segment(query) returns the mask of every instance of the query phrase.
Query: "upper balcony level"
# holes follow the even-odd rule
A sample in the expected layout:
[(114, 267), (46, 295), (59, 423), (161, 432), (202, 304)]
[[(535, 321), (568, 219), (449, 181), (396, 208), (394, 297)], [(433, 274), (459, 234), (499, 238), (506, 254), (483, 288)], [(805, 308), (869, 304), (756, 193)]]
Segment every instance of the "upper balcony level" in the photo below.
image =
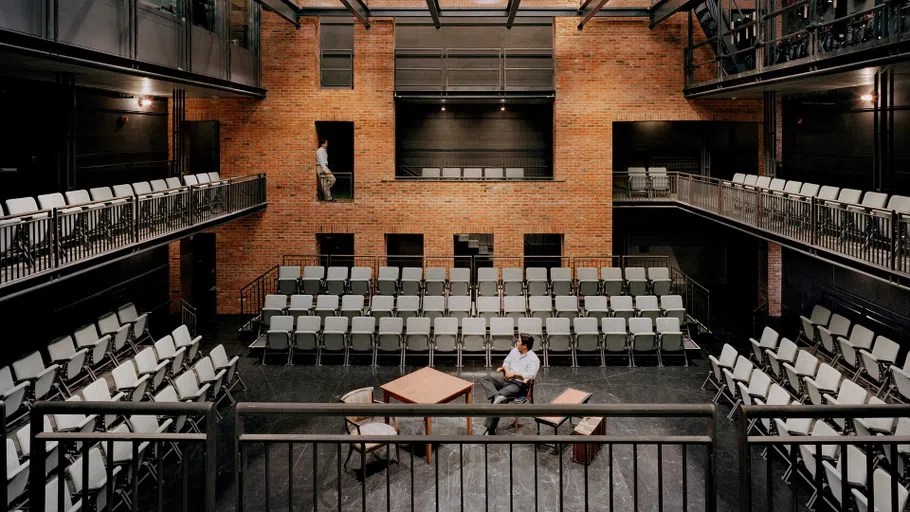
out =
[(215, 172), (207, 175), (190, 175), (159, 180), (72, 191), (6, 200), (0, 211), (0, 296), (6, 297), (94, 266), (101, 265), (141, 250), (161, 245), (262, 210), (266, 207), (266, 178), (264, 174), (221, 179)]
[[(684, 52), (685, 92), (688, 97), (719, 95), (746, 97), (768, 91), (788, 92), (811, 91), (865, 84), (871, 75), (859, 70), (892, 63), (906, 56), (910, 47), (910, 2), (905, 0), (893, 2), (818, 2), (810, 0), (783, 1), (773, 0), (708, 0), (682, 3), (672, 0), (661, 0), (654, 11), (663, 12), (670, 8), (689, 9), (688, 44)], [(838, 79), (829, 78), (836, 72)]]
[(631, 206), (672, 202), (691, 212), (827, 261), (861, 271), (890, 282), (910, 284), (910, 197), (847, 189), (761, 177), (747, 180), (745, 175), (739, 174), (731, 181), (683, 173), (647, 172), (615, 173), (613, 177), (613, 199), (616, 206)]
[(139, 76), (177, 85), (188, 90), (205, 89), (207, 95), (217, 94), (259, 97), (264, 95), (260, 79), (259, 4), (250, 0), (7, 0), (0, 9), (0, 62), (4, 63), (4, 74), (14, 74), (23, 78), (53, 79), (53, 73), (66, 72), (80, 74), (80, 85), (153, 95), (170, 95), (161, 87), (143, 91), (132, 91), (128, 77)]

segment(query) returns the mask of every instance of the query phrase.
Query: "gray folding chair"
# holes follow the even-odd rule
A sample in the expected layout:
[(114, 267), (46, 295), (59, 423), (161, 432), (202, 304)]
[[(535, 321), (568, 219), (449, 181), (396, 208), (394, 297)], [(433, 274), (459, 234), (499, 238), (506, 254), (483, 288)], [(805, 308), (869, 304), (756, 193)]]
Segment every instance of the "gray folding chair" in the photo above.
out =
[(575, 337), (576, 365), (578, 355), (589, 353), (599, 354), (602, 368), (605, 364), (605, 358), (600, 333), (598, 327), (598, 319), (589, 317), (580, 317), (572, 320)]
[(325, 276), (325, 267), (321, 266), (305, 266), (303, 270), (303, 275), (300, 282), (302, 290), (305, 294), (318, 295), (322, 292)]
[(445, 316), (445, 297), (441, 295), (428, 295), (424, 297), (423, 306), (423, 316), (433, 321), (436, 318)]
[(583, 297), (583, 303), (585, 316), (599, 319), (611, 316), (608, 306), (608, 302), (607, 296), (591, 295)]
[(418, 296), (422, 294), (424, 289), (423, 280), (423, 269), (420, 267), (405, 267), (402, 269), (401, 280), (401, 288), (400, 293), (404, 295), (411, 295)]
[(650, 267), (648, 270), (648, 276), (651, 292), (653, 295), (662, 296), (670, 293), (671, 283), (669, 267)]
[(449, 268), (449, 290), (450, 296), (453, 295), (468, 296), (471, 292), (471, 270), (468, 268)]
[(643, 267), (625, 267), (624, 272), (627, 286), (628, 294), (634, 296), (647, 294), (648, 282), (646, 275), (646, 269)]
[(430, 353), (430, 367), (434, 365), (435, 354), (439, 352), (446, 353), (450, 353), (456, 355), (457, 361), (457, 366), (461, 368), (460, 347), (458, 341), (458, 333), (459, 321), (457, 318), (445, 317), (438, 317), (433, 320), (433, 348)]
[(502, 271), (502, 282), (503, 294), (510, 296), (524, 295), (525, 289), (523, 268), (504, 268)]
[(660, 297), (660, 305), (664, 316), (677, 318), (682, 326), (686, 324), (686, 311), (683, 304), (682, 296), (678, 295), (665, 295)]
[(499, 269), (494, 267), (481, 267), (477, 269), (477, 292), (478, 296), (499, 296)]
[(633, 297), (629, 296), (622, 295), (618, 296), (610, 296), (610, 306), (613, 316), (618, 317), (622, 317), (628, 319), (635, 316), (635, 310), (633, 304)]
[(654, 331), (652, 318), (629, 318), (628, 325), (630, 336), (630, 357), (632, 361), (632, 367), (636, 366), (636, 364), (634, 356), (636, 352), (653, 352), (658, 353), (658, 348), (656, 342), (656, 336)]
[(524, 295), (517, 295), (513, 296), (503, 296), (503, 315), (514, 319), (522, 318), (527, 316), (527, 309), (526, 300)]
[(399, 267), (380, 266), (377, 281), (377, 287), (380, 295), (395, 295), (398, 293), (399, 285)]
[(463, 319), (471, 316), (471, 311), (472, 305), (470, 296), (462, 295), (449, 295), (447, 302), (447, 315), (454, 318)]
[(564, 296), (555, 296), (555, 311), (557, 317), (573, 319), (579, 316), (578, 300), (577, 296), (568, 295)]
[[(290, 304), (287, 310), (287, 315), (295, 317), (311, 315), (314, 305), (313, 300), (313, 296), (309, 295), (292, 295), (290, 299)], [(281, 297), (286, 297), (282, 295)]]
[(508, 353), (513, 348), (515, 340), (515, 320), (512, 318), (492, 318), (489, 320), (490, 326), (490, 330), (489, 347), (487, 361), (487, 367), (490, 367), (492, 362), (490, 353), (494, 352), (501, 353), (503, 352)]
[(294, 346), (295, 352), (312, 353), (316, 354), (315, 363), (318, 367), (321, 363), (320, 353), (321, 349), (320, 337), (322, 318), (318, 316), (298, 316), (294, 336)]
[(421, 317), (412, 317), (407, 319), (406, 326), (406, 353), (413, 352), (428, 353), (428, 359), (432, 349), (432, 345), (430, 341), (431, 321), (429, 318)]
[(528, 267), (526, 270), (527, 295), (532, 296), (550, 295), (549, 283), (547, 273), (547, 269), (543, 267)]
[(379, 320), (379, 328), (374, 351), (374, 360), (373, 365), (377, 367), (378, 361), (378, 352), (384, 352), (390, 353), (398, 351), (400, 359), (400, 367), (404, 366), (403, 322), (403, 318), (391, 317), (384, 317)]
[(644, 295), (642, 296), (636, 296), (634, 299), (635, 308), (637, 312), (638, 316), (650, 318), (654, 320), (661, 316), (661, 311), (658, 304), (658, 297), (651, 295)]
[(425, 295), (432, 296), (439, 296), (444, 295), (446, 287), (446, 269), (442, 267), (427, 267), (425, 271), (425, 276), (424, 289)]
[(330, 316), (336, 316), (340, 307), (339, 300), (339, 296), (335, 295), (320, 295), (316, 297), (315, 314), (323, 318), (324, 319)]
[(330, 266), (327, 271), (325, 282), (326, 293), (333, 295), (344, 295), (347, 289), (348, 275), (348, 268), (339, 266)]
[(572, 295), (574, 292), (574, 282), (572, 276), (572, 269), (565, 267), (554, 267), (549, 269), (550, 271), (550, 284), (551, 294), (555, 296), (564, 295)]
[(576, 276), (578, 295), (585, 296), (590, 296), (599, 294), (600, 290), (600, 281), (597, 267), (580, 267), (576, 269)]
[(572, 368), (577, 366), (575, 350), (571, 332), (571, 322), (569, 318), (546, 318), (546, 341), (544, 353), (544, 366), (549, 368), (549, 358), (551, 352), (560, 353), (567, 353), (571, 358)]
[(317, 366), (321, 366), (321, 358), (326, 351), (347, 355), (348, 349), (347, 337), (348, 339), (348, 327), (349, 319), (346, 317), (337, 317), (334, 316), (325, 318), (321, 339), (321, 344), (319, 352), (317, 356)]
[(291, 333), (294, 329), (294, 318), (290, 316), (273, 316), (270, 320), (269, 328), (266, 333), (266, 343), (263, 349), (261, 364), (265, 364), (268, 350), (279, 351), (287, 351), (287, 365), (291, 364), (293, 350), (290, 343), (290, 339)]
[(300, 266), (279, 266), (278, 285), (278, 293), (285, 295), (292, 295), (298, 293), (298, 283), (301, 276), (301, 270)]
[(362, 317), (356, 317), (351, 320), (351, 330), (349, 336), (349, 350), (346, 354), (344, 365), (349, 367), (350, 351), (365, 353), (375, 353), (375, 344), (376, 318), (371, 316), (364, 316)]
[(622, 268), (618, 267), (601, 267), (601, 273), (602, 289), (604, 294), (608, 296), (622, 295), (625, 286), (624, 281)]
[(363, 296), (359, 295), (343, 295), (341, 298), (341, 310), (340, 308), (341, 315), (351, 319), (355, 317), (359, 317), (364, 315), (364, 311), (365, 301)]
[(659, 361), (659, 365), (663, 367), (663, 356), (668, 353), (681, 353), (683, 357), (686, 367), (688, 367), (688, 361), (684, 344), (684, 340), (678, 319), (672, 317), (656, 318), (656, 328), (659, 338), (659, 348), (658, 353)]
[(370, 315), (376, 319), (380, 319), (384, 317), (389, 317), (393, 316), (394, 304), (394, 297), (390, 295), (374, 295), (371, 300), (370, 307)]
[(459, 367), (461, 362), (461, 358), (465, 352), (474, 353), (480, 353), (486, 357), (488, 352), (487, 335), (487, 318), (463, 318), (461, 321), (461, 347), (459, 359)]
[(420, 308), (420, 297), (416, 295), (399, 295), (396, 299), (396, 316), (406, 320), (409, 318), (419, 316)]
[(476, 300), (476, 312), (477, 316), (489, 319), (500, 316), (501, 311), (500, 300), (498, 294), (495, 296), (478, 296)]
[(275, 294), (277, 295), (266, 295), (263, 307), (261, 311), (261, 320), (263, 325), (269, 325), (271, 317), (276, 316), (283, 315), (287, 307), (287, 295)]
[(352, 267), (350, 273), (349, 286), (349, 290), (351, 294), (366, 296), (372, 294), (372, 268), (368, 267)]
[(533, 296), (529, 297), (529, 316), (538, 318), (545, 319), (553, 316), (553, 299), (548, 295), (543, 296)]

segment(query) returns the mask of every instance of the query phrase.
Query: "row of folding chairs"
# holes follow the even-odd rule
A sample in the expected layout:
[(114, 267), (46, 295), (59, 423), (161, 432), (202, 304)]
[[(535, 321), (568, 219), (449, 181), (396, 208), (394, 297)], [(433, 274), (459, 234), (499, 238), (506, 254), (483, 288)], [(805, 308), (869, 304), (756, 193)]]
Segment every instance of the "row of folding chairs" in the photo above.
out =
[(420, 177), (424, 179), (452, 179), (456, 180), (461, 179), (523, 179), (525, 176), (525, 168), (488, 168), (470, 167), (466, 168), (454, 167), (445, 167), (443, 168), (422, 168)]
[(462, 366), (462, 352), (484, 355), (489, 368), (492, 352), (508, 352), (514, 345), (516, 332), (535, 336), (543, 353), (544, 367), (549, 366), (550, 352), (570, 356), (573, 367), (578, 365), (578, 353), (600, 356), (601, 366), (605, 365), (605, 355), (628, 355), (630, 366), (634, 366), (634, 352), (653, 352), (662, 367), (662, 353), (680, 353), (688, 366), (681, 326), (676, 318), (658, 318), (655, 323), (649, 318), (602, 318), (548, 318), (545, 323), (538, 318), (491, 318), (458, 318), (438, 317), (432, 320), (425, 317), (383, 317), (378, 320), (373, 317), (330, 317), (323, 319), (317, 316), (272, 316), (266, 336), (261, 360), (264, 365), (269, 351), (287, 352), (287, 364), (292, 364), (294, 352), (315, 353), (317, 367), (324, 353), (344, 354), (344, 365), (349, 365), (351, 352), (372, 353), (372, 365), (377, 366), (379, 352), (397, 353), (403, 367), (407, 353), (427, 353), (432, 367), (436, 351), (457, 356), (457, 366)]
[(680, 324), (686, 324), (686, 314), (681, 295), (652, 296), (613, 296), (608, 298), (604, 296), (590, 296), (579, 298), (575, 296), (535, 296), (527, 298), (523, 296), (480, 296), (473, 300), (468, 296), (434, 296), (402, 295), (396, 296), (382, 295), (372, 296), (369, 306), (362, 295), (320, 295), (316, 297), (305, 295), (267, 295), (261, 313), (261, 324), (267, 326), (272, 316), (287, 314), (291, 316), (312, 315), (323, 317), (338, 316), (353, 317), (367, 315), (379, 318), (393, 316), (404, 318), (421, 317), (433, 318), (447, 316), (459, 318), (474, 317), (494, 318), (503, 316), (513, 318), (534, 317), (543, 319), (553, 317), (573, 318), (581, 316), (600, 318), (611, 316), (626, 318), (639, 317), (657, 318), (667, 316), (677, 317)]
[(886, 400), (893, 395), (898, 395), (902, 401), (910, 401), (910, 357), (905, 357), (903, 365), (898, 366), (896, 361), (901, 347), (894, 341), (882, 335), (877, 335), (871, 330), (860, 324), (851, 324), (850, 320), (820, 305), (816, 305), (808, 318), (804, 316), (800, 317), (802, 329), (799, 338), (809, 344), (812, 352), (851, 376), (852, 380), (866, 383), (875, 396), (881, 396), (884, 391)]
[(661, 196), (668, 194), (670, 191), (670, 182), (666, 167), (628, 167), (628, 176), (629, 193), (632, 195)]
[[(228, 358), (223, 345), (219, 345), (190, 365), (199, 352), (199, 337), (195, 338), (190, 346), (176, 347), (170, 334), (139, 352), (134, 359), (126, 360), (115, 368), (110, 375), (99, 378), (65, 399), (71, 401), (107, 402), (151, 400), (157, 402), (197, 402), (214, 401), (216, 405), (226, 398), (234, 404), (231, 389), (239, 384), (247, 388), (237, 369), (238, 357)], [(50, 415), (44, 419), (44, 431), (89, 433), (95, 431), (122, 432), (199, 432), (199, 418), (186, 417), (158, 418), (154, 416), (132, 416), (126, 419), (112, 413), (100, 416), (67, 413)], [(30, 460), (29, 426), (25, 426), (13, 433), (7, 440), (7, 468), (14, 468), (8, 480), (11, 505), (24, 497)], [(95, 477), (105, 474), (106, 446), (100, 443), (89, 449), (89, 502), (99, 510), (104, 509), (106, 497), (94, 485)], [(82, 470), (81, 459), (72, 455), (65, 455), (68, 462), (65, 492), (78, 496), (82, 493)], [(132, 446), (128, 443), (113, 443), (114, 474), (132, 461)], [(60, 448), (56, 442), (48, 443), (48, 454), (46, 460), (46, 475), (50, 477), (58, 466)], [(155, 467), (139, 463), (139, 468), (150, 472), (154, 477)], [(175, 452), (183, 460), (176, 443), (165, 456)], [(116, 492), (130, 506), (128, 493)], [(186, 326), (180, 326), (174, 332), (186, 332)], [(144, 443), (139, 450), (140, 457), (148, 443)], [(55, 493), (58, 489), (56, 479), (52, 478)], [(130, 483), (134, 475), (128, 474), (126, 482)], [(119, 479), (113, 488), (120, 490)]]
[[(669, 267), (602, 267), (580, 267), (574, 270), (567, 267), (555, 267), (503, 268), (487, 267), (478, 267), (476, 284), (471, 283), (471, 270), (466, 268), (451, 268), (437, 267), (397, 267), (381, 266), (376, 281), (376, 290), (379, 295), (457, 295), (470, 295), (474, 290), (477, 296), (559, 295), (646, 295), (668, 295), (672, 284)], [(312, 266), (295, 266), (280, 266), (278, 278), (278, 292), (287, 295), (297, 294), (368, 295), (373, 291), (372, 267)]]
[(72, 333), (56, 339), (47, 346), (47, 362), (42, 356), (41, 352), (35, 351), (26, 355), (7, 367), (0, 368), (0, 397), (5, 401), (7, 421), (14, 422), (21, 420), (34, 401), (51, 399), (56, 396), (71, 396), (73, 387), (89, 378), (96, 379), (100, 372), (115, 365), (126, 352), (136, 353), (138, 343), (148, 337), (147, 324), (147, 313), (139, 314), (133, 303), (127, 303), (116, 310), (100, 317), (97, 322), (84, 325)]
[[(47, 227), (32, 224), (26, 229), (12, 231), (12, 227), (33, 219), (47, 219), (51, 210), (56, 209), (63, 213), (90, 211), (102, 207), (126, 203), (128, 198), (135, 196), (140, 198), (161, 197), (183, 191), (188, 185), (204, 188), (222, 183), (220, 176), (217, 172), (183, 176), (183, 181), (177, 177), (94, 188), (44, 194), (33, 197), (10, 198), (4, 201), (6, 209), (0, 208), (0, 217), (11, 216), (0, 221), (0, 256), (14, 251), (32, 265), (36, 252), (44, 246), (47, 239)], [(104, 215), (87, 215), (63, 222), (59, 228), (61, 255), (65, 257), (70, 246), (74, 243), (87, 246), (98, 236), (112, 237), (115, 233), (128, 229), (131, 224), (131, 212), (126, 208), (112, 208)], [(157, 219), (165, 220), (180, 212), (162, 212), (140, 211), (140, 216), (147, 222)], [(160, 206), (165, 209), (168, 205), (162, 202)]]

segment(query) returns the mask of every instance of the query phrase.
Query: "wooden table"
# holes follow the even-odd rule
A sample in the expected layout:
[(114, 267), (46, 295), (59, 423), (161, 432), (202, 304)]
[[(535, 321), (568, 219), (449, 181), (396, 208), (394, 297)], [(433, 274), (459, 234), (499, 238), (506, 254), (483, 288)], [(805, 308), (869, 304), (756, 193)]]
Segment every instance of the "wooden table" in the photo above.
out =
[[(471, 404), (473, 397), (473, 383), (457, 377), (426, 367), (387, 383), (380, 386), (383, 392), (383, 401), (388, 404), (392, 398), (404, 403), (421, 404), (437, 404), (448, 403), (464, 394), (467, 404)], [(424, 418), (427, 436), (432, 434), (431, 417)], [(429, 442), (426, 446), (426, 458), (428, 463), (432, 461), (432, 446)], [(466, 417), (467, 435), (472, 435), (472, 417)]]

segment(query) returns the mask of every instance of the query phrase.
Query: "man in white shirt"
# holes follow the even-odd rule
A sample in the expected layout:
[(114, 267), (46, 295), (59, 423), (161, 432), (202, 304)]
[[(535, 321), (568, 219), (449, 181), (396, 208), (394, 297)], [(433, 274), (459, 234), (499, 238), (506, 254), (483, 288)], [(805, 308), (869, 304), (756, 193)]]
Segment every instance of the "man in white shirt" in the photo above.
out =
[(320, 145), (316, 153), (316, 158), (317, 164), (316, 169), (317, 177), (323, 192), (325, 201), (334, 201), (331, 194), (331, 187), (335, 184), (336, 179), (328, 168), (328, 160), (327, 153), (328, 141), (325, 139), (320, 139)]
[[(538, 357), (532, 350), (534, 343), (534, 338), (527, 334), (520, 334), (515, 346), (510, 352), (501, 367), (497, 368), (497, 372), (503, 374), (483, 378), (480, 385), (484, 390), (488, 399), (495, 405), (507, 401), (526, 396), (529, 382), (536, 377), (540, 365)], [(499, 417), (488, 417), (485, 421), (486, 435), (494, 435), (499, 421)]]

